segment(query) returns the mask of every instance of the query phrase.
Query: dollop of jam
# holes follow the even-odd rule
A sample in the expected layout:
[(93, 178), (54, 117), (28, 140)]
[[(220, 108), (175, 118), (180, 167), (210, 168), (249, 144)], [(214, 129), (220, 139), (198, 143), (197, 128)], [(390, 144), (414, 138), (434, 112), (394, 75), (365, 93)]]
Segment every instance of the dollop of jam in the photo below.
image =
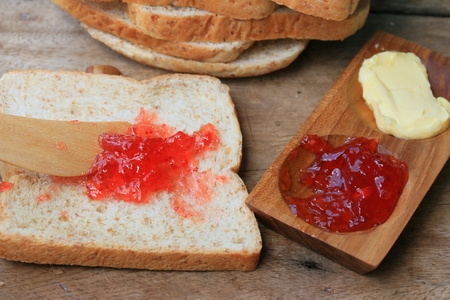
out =
[[(284, 164), (280, 173), (280, 192), (293, 213), (307, 222), (330, 231), (339, 232), (346, 232), (366, 230), (385, 222), (392, 213), (408, 179), (408, 173), (406, 164), (392, 155), (378, 153), (378, 143), (376, 139), (370, 139), (361, 137), (348, 140), (344, 145), (333, 148), (329, 142), (320, 138), (316, 135), (308, 135), (299, 142), (299, 147), (314, 154), (314, 160), (307, 168), (293, 171), (289, 169), (292, 164)], [(298, 197), (292, 190), (292, 180), (296, 180), (310, 189), (314, 194), (308, 197)], [(285, 162), (301, 159), (298, 148), (292, 151)]]
[[(173, 209), (181, 216), (188, 217), (194, 214), (197, 206), (201, 206), (211, 199), (212, 187), (218, 179), (209, 172), (199, 172), (197, 167), (199, 158), (203, 157), (209, 151), (216, 150), (220, 142), (215, 127), (211, 124), (206, 124), (197, 131), (190, 135), (163, 124), (159, 125), (154, 124), (156, 116), (147, 114), (142, 110), (135, 124), (131, 126), (126, 134), (102, 134), (99, 138), (99, 144), (104, 151), (98, 155), (85, 180), (88, 196), (95, 200), (99, 200), (108, 197), (129, 202), (142, 203), (151, 201), (151, 196), (160, 192), (169, 192)], [(185, 198), (192, 199), (188, 203)]]

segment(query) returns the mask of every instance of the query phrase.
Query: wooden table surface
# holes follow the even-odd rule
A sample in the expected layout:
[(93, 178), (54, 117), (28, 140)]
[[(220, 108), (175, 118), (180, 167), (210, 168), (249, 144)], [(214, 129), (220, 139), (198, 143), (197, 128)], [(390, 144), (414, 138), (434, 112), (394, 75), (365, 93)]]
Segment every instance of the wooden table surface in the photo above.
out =
[[(0, 260), (0, 299), (59, 298), (87, 299), (134, 298), (227, 299), (328, 299), (446, 299), (450, 298), (450, 164), (447, 163), (407, 226), (385, 259), (377, 269), (365, 275), (359, 275), (261, 225), (263, 248), (259, 267), (253, 272), (178, 272), (60, 266), (35, 265)], [(305, 52), (289, 68), (260, 77), (222, 80), (231, 88), (231, 96), (235, 102), (244, 137), (242, 166), (240, 173), (250, 192), (267, 169), (361, 47), (376, 31), (381, 30), (394, 34), (450, 57), (450, 2), (437, 0), (396, 1), (373, 0), (371, 13), (364, 28), (353, 36), (341, 42), (328, 42), (312, 41)], [(168, 72), (147, 67), (125, 58), (90, 38), (74, 19), (47, 0), (0, 0), (0, 74), (16, 69), (83, 70), (89, 65), (104, 64), (116, 66), (126, 76), (142, 79)]]

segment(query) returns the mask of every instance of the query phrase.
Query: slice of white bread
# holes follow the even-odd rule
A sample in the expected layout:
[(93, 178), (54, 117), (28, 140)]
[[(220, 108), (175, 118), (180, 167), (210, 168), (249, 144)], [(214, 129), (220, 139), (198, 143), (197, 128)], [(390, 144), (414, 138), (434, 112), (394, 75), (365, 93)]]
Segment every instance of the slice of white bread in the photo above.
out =
[(240, 41), (278, 39), (282, 38), (328, 40), (341, 40), (353, 34), (363, 26), (368, 15), (370, 4), (370, 0), (362, 0), (354, 13), (343, 21), (328, 20), (308, 15), (283, 7), (278, 8), (266, 18), (255, 20), (239, 20), (192, 8), (169, 6), (153, 6), (128, 3), (128, 14), (131, 20), (144, 32), (156, 38), (175, 41), (208, 42)]
[(275, 0), (273, 1), (279, 4), (284, 5), (292, 9), (309, 15), (316, 16), (321, 18), (340, 21), (345, 19), (349, 16), (354, 13), (359, 3), (359, 0)]
[[(78, 184), (59, 184), (49, 176), (31, 172), (2, 163), (0, 168), (2, 179), (13, 183), (13, 188), (0, 194), (0, 257), (11, 260), (33, 263), (115, 267), (163, 270), (252, 270), (257, 266), (261, 245), (261, 239), (256, 219), (244, 202), (247, 196), (245, 185), (236, 173), (241, 160), (242, 138), (234, 106), (229, 95), (229, 89), (217, 79), (208, 76), (173, 74), (140, 81), (120, 76), (74, 72), (28, 71), (14, 71), (4, 75), (0, 80), (0, 104), (2, 113), (45, 119), (91, 121), (124, 121), (133, 122), (141, 107), (157, 114), (158, 121), (190, 134), (206, 123), (211, 123), (216, 127), (220, 141), (219, 149), (199, 160), (199, 171), (210, 170), (213, 174), (224, 176), (225, 180), (213, 182), (211, 201), (201, 207), (197, 218), (184, 218), (175, 213), (170, 204), (170, 193), (160, 191), (150, 203), (138, 204), (111, 199), (95, 201), (87, 197), (85, 186)], [(50, 199), (39, 201), (38, 196), (48, 193)]]
[[(216, 14), (223, 15), (233, 18), (240, 19), (260, 19), (266, 17), (272, 13), (277, 6), (277, 4), (270, 0), (123, 0), (123, 2), (148, 5), (154, 5), (161, 6), (170, 5), (188, 7), (193, 7), (211, 12)], [(114, 0), (94, 0), (97, 1), (116, 1)]]
[(289, 39), (265, 41), (257, 42), (251, 47), (245, 51), (234, 61), (227, 63), (214, 63), (202, 62), (177, 58), (144, 49), (134, 44), (121, 39), (115, 36), (87, 26), (83, 26), (92, 37), (125, 56), (144, 64), (176, 72), (203, 74), (224, 78), (233, 77), (245, 77), (263, 75), (286, 67), (296, 59), (308, 44), (308, 40), (293, 40)]
[(227, 62), (235, 60), (240, 54), (243, 51), (252, 45), (252, 41), (236, 42), (210, 43), (206, 42), (180, 42), (157, 39), (146, 34), (136, 27), (127, 16), (126, 8), (126, 4), (119, 2), (98, 2), (75, 0), (53, 0), (53, 2), (84, 24), (115, 35), (123, 39), (139, 45), (144, 48), (168, 55), (181, 58), (209, 62)]

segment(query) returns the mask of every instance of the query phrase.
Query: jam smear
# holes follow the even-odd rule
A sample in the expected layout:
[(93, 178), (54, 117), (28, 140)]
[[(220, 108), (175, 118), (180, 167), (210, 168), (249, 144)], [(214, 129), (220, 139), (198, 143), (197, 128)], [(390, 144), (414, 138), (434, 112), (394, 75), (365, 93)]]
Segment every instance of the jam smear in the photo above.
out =
[[(378, 145), (377, 140), (360, 137), (351, 139), (343, 145), (333, 148), (329, 142), (320, 138), (316, 135), (308, 135), (298, 143), (300, 147), (314, 154), (314, 160), (307, 169), (303, 169), (296, 173), (299, 176), (290, 176), (289, 164), (283, 166), (280, 173), (280, 190), (286, 202), (294, 214), (309, 223), (334, 232), (348, 232), (366, 230), (383, 223), (388, 219), (395, 207), (408, 178), (407, 166), (404, 162), (391, 155), (378, 153), (377, 149)], [(292, 180), (297, 180), (315, 193), (311, 196), (304, 198), (293, 195), (292, 189)], [(293, 149), (286, 161), (301, 159), (298, 154), (299, 149)]]
[[(127, 134), (102, 134), (99, 138), (99, 144), (104, 151), (98, 155), (85, 180), (88, 196), (95, 200), (110, 197), (128, 202), (143, 203), (151, 201), (151, 196), (156, 193), (165, 191), (171, 193), (171, 206), (180, 215), (184, 217), (191, 217), (199, 207), (210, 200), (213, 186), (216, 178), (209, 172), (199, 172), (197, 168), (199, 158), (203, 157), (209, 151), (216, 150), (220, 142), (215, 127), (211, 124), (206, 124), (197, 131), (190, 135), (180, 131), (176, 132), (175, 128), (164, 125), (155, 125), (156, 116), (146, 114), (142, 109), (136, 123), (129, 128)], [(184, 199), (193, 199), (190, 203)]]
[(0, 181), (0, 192), (6, 191), (12, 189), (13, 185), (12, 183), (4, 181)]

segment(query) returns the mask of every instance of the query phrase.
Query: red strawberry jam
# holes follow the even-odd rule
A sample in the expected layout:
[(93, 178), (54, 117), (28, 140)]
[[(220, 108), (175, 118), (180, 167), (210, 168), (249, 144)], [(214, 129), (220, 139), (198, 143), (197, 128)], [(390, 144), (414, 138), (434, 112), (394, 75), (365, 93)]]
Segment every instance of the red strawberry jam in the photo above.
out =
[[(377, 149), (378, 144), (376, 139), (358, 138), (351, 139), (343, 145), (333, 148), (330, 143), (320, 138), (316, 135), (309, 135), (300, 141), (299, 146), (304, 149), (314, 154), (314, 160), (308, 168), (298, 172), (298, 178), (292, 178), (287, 166), (280, 171), (280, 190), (286, 202), (294, 214), (309, 223), (334, 232), (346, 232), (366, 230), (383, 223), (388, 219), (395, 207), (408, 178), (407, 164), (391, 155), (378, 153)], [(296, 180), (309, 188), (315, 194), (305, 198), (294, 196), (291, 190), (292, 180)], [(299, 149), (294, 149), (288, 157), (286, 161), (299, 159), (298, 154)]]
[[(201, 205), (209, 201), (211, 192), (211, 186), (216, 179), (208, 172), (197, 172), (198, 159), (204, 156), (207, 151), (216, 150), (220, 142), (217, 136), (217, 131), (212, 124), (206, 124), (191, 135), (184, 133), (166, 125), (154, 125), (155, 115), (147, 116), (142, 109), (136, 124), (130, 127), (127, 134), (102, 134), (99, 138), (99, 143), (103, 151), (98, 156), (85, 181), (89, 197), (96, 200), (108, 197), (130, 202), (143, 203), (150, 201), (152, 195), (159, 192), (167, 192), (172, 193), (171, 202), (173, 209), (179, 214), (185, 217), (193, 215), (192, 206)], [(183, 195), (193, 195), (195, 203), (185, 203)]]
[(0, 181), (0, 192), (5, 191), (12, 189), (13, 185), (12, 183), (3, 181)]

